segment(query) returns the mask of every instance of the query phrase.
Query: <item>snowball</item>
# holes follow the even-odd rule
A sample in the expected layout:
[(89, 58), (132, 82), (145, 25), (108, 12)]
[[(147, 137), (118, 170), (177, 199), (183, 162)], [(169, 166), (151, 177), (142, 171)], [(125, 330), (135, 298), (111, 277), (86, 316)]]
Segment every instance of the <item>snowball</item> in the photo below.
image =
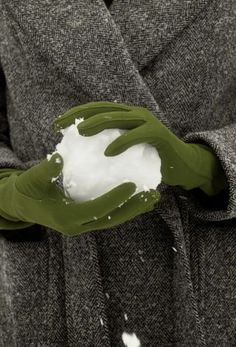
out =
[(122, 333), (122, 337), (123, 343), (124, 343), (126, 347), (139, 347), (141, 346), (140, 341), (137, 337), (135, 333), (131, 334), (124, 332)]
[(109, 191), (124, 182), (134, 182), (137, 187), (133, 195), (144, 190), (155, 189), (161, 183), (161, 174), (160, 169), (161, 165), (161, 161), (157, 151), (154, 147), (146, 143), (139, 144), (132, 146), (125, 151), (118, 155), (110, 157), (105, 156), (104, 152), (107, 146), (114, 140), (127, 131), (122, 129), (106, 129), (93, 136), (84, 136), (80, 135), (76, 125), (83, 121), (83, 117), (75, 120), (75, 123), (64, 129), (62, 133), (63, 137), (61, 141), (56, 147), (56, 151), (62, 156), (64, 163), (62, 171), (63, 179), (63, 186), (66, 195), (76, 201), (85, 201), (93, 199)]

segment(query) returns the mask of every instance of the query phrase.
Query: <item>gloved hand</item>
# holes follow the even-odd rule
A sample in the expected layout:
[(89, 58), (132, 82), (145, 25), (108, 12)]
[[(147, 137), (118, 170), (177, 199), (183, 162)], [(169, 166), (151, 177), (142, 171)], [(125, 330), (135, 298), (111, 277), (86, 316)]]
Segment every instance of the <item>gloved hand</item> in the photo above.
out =
[(114, 128), (129, 129), (123, 134), (111, 143), (105, 150), (105, 156), (111, 156), (118, 155), (133, 145), (144, 142), (148, 143), (156, 148), (161, 159), (161, 167), (162, 181), (167, 184), (173, 186), (179, 186), (187, 190), (195, 188), (199, 188), (209, 196), (217, 194), (226, 187), (226, 180), (222, 169), (220, 163), (212, 150), (208, 146), (201, 144), (194, 144), (186, 143), (180, 139), (173, 133), (156, 117), (147, 108), (127, 105), (128, 104), (99, 101), (97, 102), (90, 102), (86, 104), (74, 107), (67, 112), (55, 122), (55, 127), (58, 129), (65, 127), (69, 118), (71, 123), (76, 118), (83, 117), (85, 120), (77, 125), (80, 134), (86, 136), (94, 135), (105, 129)]
[(63, 189), (58, 186), (52, 179), (59, 175), (63, 166), (63, 161), (60, 155), (57, 153), (52, 155), (49, 161), (45, 159), (40, 163), (27, 170), (12, 170), (11, 174), (8, 168), (0, 173), (0, 217), (0, 229), (14, 229), (26, 227), (36, 223), (49, 227), (69, 236), (77, 235), (83, 232), (92, 230), (105, 229), (124, 222), (140, 214), (153, 209), (155, 204), (159, 199), (159, 194), (154, 190), (147, 192), (139, 193), (130, 198), (135, 191), (136, 187), (134, 183), (130, 182), (121, 184), (103, 195), (93, 200), (80, 203), (74, 201), (64, 195)]

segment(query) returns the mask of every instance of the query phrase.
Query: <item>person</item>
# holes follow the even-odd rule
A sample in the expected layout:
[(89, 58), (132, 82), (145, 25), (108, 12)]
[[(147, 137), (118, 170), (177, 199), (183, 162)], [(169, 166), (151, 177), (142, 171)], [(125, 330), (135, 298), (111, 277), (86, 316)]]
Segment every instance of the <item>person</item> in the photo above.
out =
[[(236, 310), (235, 298), (236, 204), (236, 105), (235, 101), (236, 53), (236, 3), (231, 0), (211, 1), (120, 2), (87, 1), (55, 2), (48, 0), (0, 3), (0, 59), (1, 63), (0, 86), (0, 265), (0, 346), (90, 346), (103, 347), (129, 345), (125, 336), (132, 337), (137, 346), (234, 346), (236, 338), (235, 322)], [(81, 114), (86, 118), (77, 129), (87, 137), (109, 127), (128, 128), (127, 136), (121, 136), (108, 147), (105, 154), (115, 156), (136, 143), (149, 142), (159, 151), (161, 159), (162, 182), (156, 191), (145, 192), (148, 204), (136, 196), (130, 197), (136, 189), (132, 181), (116, 187), (106, 194), (88, 203), (77, 204), (68, 198), (68, 204), (63, 204), (63, 190), (53, 180), (63, 169), (63, 159), (56, 153), (48, 160), (47, 155), (53, 152), (62, 135), (54, 129), (68, 126)], [(99, 212), (99, 220), (93, 220), (93, 211)], [(108, 122), (105, 118), (108, 112), (111, 118)]]

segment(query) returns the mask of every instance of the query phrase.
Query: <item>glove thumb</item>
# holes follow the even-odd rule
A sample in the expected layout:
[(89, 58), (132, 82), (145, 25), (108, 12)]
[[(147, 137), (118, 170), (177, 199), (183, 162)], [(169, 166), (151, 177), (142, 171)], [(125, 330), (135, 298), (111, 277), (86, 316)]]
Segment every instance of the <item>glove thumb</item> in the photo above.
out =
[(36, 199), (42, 199), (49, 190), (53, 181), (60, 173), (63, 167), (63, 159), (59, 153), (54, 153), (49, 160), (47, 159), (42, 160), (40, 163), (27, 170), (17, 178), (16, 184), (16, 188), (23, 194)]
[(53, 178), (55, 179), (59, 175), (62, 170), (63, 166), (63, 159), (61, 155), (57, 152), (53, 154), (52, 155), (49, 159), (47, 159), (43, 160), (40, 164), (40, 166), (37, 171), (39, 176), (45, 183), (51, 183)]

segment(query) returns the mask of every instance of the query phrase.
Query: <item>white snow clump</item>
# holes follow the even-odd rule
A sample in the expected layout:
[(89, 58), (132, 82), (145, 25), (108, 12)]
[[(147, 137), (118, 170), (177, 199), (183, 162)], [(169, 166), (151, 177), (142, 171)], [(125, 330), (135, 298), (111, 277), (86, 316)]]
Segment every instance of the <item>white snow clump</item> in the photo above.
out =
[(122, 333), (122, 337), (123, 343), (124, 343), (126, 347), (139, 347), (141, 346), (140, 341), (137, 337), (135, 333), (130, 334), (125, 332)]
[(122, 129), (106, 129), (92, 136), (80, 136), (77, 126), (84, 118), (75, 119), (75, 123), (66, 128), (61, 130), (63, 137), (61, 141), (56, 147), (56, 151), (62, 156), (64, 163), (62, 171), (64, 192), (69, 197), (76, 201), (87, 201), (98, 197), (124, 182), (134, 182), (137, 187), (133, 195), (145, 190), (154, 189), (161, 183), (161, 174), (160, 169), (161, 165), (161, 161), (157, 151), (154, 147), (146, 143), (143, 143), (132, 146), (125, 151), (118, 155), (110, 157), (105, 156), (104, 152), (107, 146), (114, 140), (126, 131)]

